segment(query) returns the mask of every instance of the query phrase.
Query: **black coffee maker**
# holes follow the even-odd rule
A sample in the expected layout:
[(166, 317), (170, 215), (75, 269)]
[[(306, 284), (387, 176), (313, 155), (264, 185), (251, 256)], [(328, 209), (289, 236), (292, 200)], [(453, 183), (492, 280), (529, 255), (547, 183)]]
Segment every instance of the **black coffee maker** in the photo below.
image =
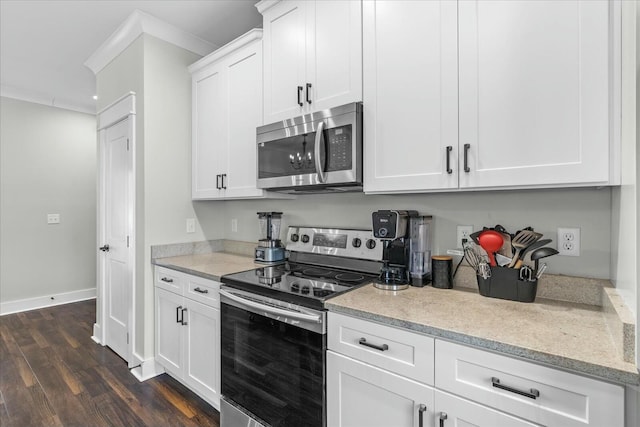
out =
[(374, 283), (374, 287), (386, 290), (400, 290), (405, 289), (410, 285), (409, 262), (409, 241), (407, 233), (408, 228), (408, 224), (410, 217), (418, 217), (418, 212), (410, 210), (380, 210), (372, 213), (373, 233), (374, 237), (381, 239), (383, 243), (383, 265), (381, 270), (379, 279)]

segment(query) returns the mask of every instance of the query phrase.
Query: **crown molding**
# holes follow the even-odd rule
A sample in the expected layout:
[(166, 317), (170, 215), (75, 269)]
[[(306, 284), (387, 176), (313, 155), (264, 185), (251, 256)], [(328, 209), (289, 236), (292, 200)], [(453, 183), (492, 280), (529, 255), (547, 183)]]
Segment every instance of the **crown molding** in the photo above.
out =
[(135, 10), (118, 28), (84, 63), (94, 74), (98, 73), (142, 34), (145, 33), (199, 55), (205, 56), (214, 50), (219, 46), (210, 43), (139, 10)]
[(94, 115), (96, 114), (96, 109), (95, 105), (92, 107), (88, 105), (81, 105), (72, 101), (61, 99), (31, 90), (17, 88), (5, 85), (0, 85), (0, 96), (27, 102), (58, 108)]
[(264, 12), (272, 7), (276, 4), (280, 2), (282, 0), (263, 0), (258, 2), (255, 6), (259, 12), (259, 13), (264, 14)]
[(242, 47), (256, 41), (261, 41), (263, 34), (263, 29), (255, 28), (240, 36), (213, 52), (189, 66), (188, 69), (191, 74), (200, 70)]

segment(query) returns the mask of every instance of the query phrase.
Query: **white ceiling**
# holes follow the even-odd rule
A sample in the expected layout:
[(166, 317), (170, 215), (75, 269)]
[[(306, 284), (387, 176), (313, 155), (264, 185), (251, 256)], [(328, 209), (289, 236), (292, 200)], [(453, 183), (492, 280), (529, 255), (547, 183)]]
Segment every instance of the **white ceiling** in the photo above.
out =
[(96, 89), (95, 75), (83, 64), (127, 18), (134, 10), (138, 9), (211, 43), (215, 47), (219, 47), (251, 29), (262, 26), (262, 19), (255, 7), (256, 0), (177, 0), (65, 0), (0, 0), (0, 80), (3, 96), (10, 96), (87, 112), (95, 112), (95, 102), (92, 98)]

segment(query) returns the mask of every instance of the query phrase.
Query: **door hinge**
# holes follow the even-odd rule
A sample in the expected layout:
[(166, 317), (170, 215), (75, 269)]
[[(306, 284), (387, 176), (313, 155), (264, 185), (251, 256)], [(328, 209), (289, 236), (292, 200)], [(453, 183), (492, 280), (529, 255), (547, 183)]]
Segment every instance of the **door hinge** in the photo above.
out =
[(127, 151), (129, 151), (130, 147), (130, 141), (128, 137), (127, 140), (127, 144), (126, 148), (127, 146)]
[(129, 248), (130, 243), (129, 242), (130, 240), (128, 235), (126, 239), (127, 243), (125, 244), (127, 244), (127, 248)]
[(129, 335), (128, 331), (126, 335), (127, 343), (128, 345), (129, 343)]

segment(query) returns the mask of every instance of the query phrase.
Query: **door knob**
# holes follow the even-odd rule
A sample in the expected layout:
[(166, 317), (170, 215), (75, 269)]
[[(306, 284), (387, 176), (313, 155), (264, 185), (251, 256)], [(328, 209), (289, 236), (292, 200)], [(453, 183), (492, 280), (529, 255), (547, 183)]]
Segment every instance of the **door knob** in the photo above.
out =
[(101, 247), (99, 247), (99, 251), (100, 250), (104, 252), (108, 252), (109, 250), (109, 245), (107, 244)]

